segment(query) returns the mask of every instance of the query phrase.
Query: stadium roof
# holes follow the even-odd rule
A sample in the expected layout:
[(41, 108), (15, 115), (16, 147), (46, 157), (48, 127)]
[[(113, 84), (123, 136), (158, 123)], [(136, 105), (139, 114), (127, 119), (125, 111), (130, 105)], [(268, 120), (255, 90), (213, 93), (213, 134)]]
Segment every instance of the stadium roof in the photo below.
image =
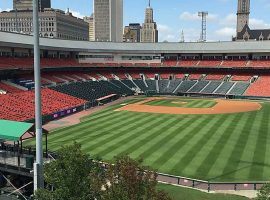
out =
[[(192, 42), (182, 43), (124, 43), (102, 42), (75, 41), (55, 39), (45, 38), (41, 38), (40, 43), (42, 49), (51, 50), (74, 51), (78, 52), (111, 53), (158, 53), (170, 53), (197, 54), (238, 53), (236, 54), (243, 53), (270, 53), (270, 41), (255, 41), (213, 42), (198, 42), (190, 43)], [(0, 47), (29, 48), (33, 48), (33, 40), (32, 36), (20, 34), (4, 32), (0, 32)]]

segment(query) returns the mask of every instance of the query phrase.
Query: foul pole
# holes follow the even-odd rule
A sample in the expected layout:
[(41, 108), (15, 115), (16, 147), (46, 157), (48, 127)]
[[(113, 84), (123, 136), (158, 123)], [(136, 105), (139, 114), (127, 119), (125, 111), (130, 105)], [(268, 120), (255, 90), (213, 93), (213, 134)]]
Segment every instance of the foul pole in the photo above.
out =
[(36, 162), (34, 165), (34, 190), (36, 191), (37, 189), (44, 188), (43, 166), (43, 156), (42, 135), (42, 124), (41, 103), (41, 85), (40, 64), (40, 56), (39, 35), (39, 11), (38, 0), (33, 0), (33, 21), (34, 43), (34, 68), (35, 90), (35, 115), (36, 147)]

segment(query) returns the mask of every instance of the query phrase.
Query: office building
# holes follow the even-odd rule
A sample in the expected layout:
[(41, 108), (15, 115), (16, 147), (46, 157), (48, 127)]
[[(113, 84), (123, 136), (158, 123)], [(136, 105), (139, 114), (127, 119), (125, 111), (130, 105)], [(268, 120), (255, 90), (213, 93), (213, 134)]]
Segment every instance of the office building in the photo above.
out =
[(94, 30), (95, 40), (98, 41), (107, 41), (118, 42), (122, 42), (123, 36), (123, 0), (94, 0)]
[(123, 42), (140, 42), (140, 37), (141, 25), (138, 23), (130, 23), (128, 27), (127, 25), (124, 30)]
[(154, 22), (153, 12), (153, 8), (151, 6), (150, 0), (149, 1), (149, 3), (147, 9), (146, 7), (145, 16), (145, 20), (142, 26), (141, 33), (141, 42), (146, 43), (154, 43), (158, 42), (158, 33), (157, 26), (156, 22)]

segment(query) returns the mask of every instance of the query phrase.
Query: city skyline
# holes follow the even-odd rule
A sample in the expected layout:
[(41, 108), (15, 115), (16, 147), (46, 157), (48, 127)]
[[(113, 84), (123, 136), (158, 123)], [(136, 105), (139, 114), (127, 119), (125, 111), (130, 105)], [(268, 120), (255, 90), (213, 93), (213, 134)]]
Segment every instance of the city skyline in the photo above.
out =
[[(157, 23), (159, 32), (159, 41), (161, 42), (165, 40), (172, 42), (176, 42), (180, 41), (181, 33), (184, 29), (185, 41), (197, 41), (200, 36), (200, 20), (197, 16), (197, 11), (208, 11), (209, 13), (207, 25), (207, 41), (226, 40), (231, 40), (231, 36), (236, 34), (236, 22), (237, 0), (205, 0), (203, 4), (199, 4), (197, 0), (170, 0), (170, 3), (167, 3), (163, 0), (153, 0), (151, 3), (154, 10), (154, 19)], [(251, 6), (250, 25), (252, 29), (263, 28), (270, 28), (270, 21), (268, 18), (268, 11), (270, 7), (270, 2), (266, 0), (251, 0)], [(124, 26), (130, 23), (143, 23), (144, 19), (144, 11), (148, 4), (148, 0), (139, 0), (135, 1), (129, 0), (124, 0)], [(75, 3), (67, 0), (52, 0), (52, 7), (64, 10), (70, 9), (75, 16), (82, 17), (86, 15), (91, 16), (93, 9), (92, 0), (77, 0)], [(0, 10), (12, 9), (12, 0), (1, 0), (0, 6)]]

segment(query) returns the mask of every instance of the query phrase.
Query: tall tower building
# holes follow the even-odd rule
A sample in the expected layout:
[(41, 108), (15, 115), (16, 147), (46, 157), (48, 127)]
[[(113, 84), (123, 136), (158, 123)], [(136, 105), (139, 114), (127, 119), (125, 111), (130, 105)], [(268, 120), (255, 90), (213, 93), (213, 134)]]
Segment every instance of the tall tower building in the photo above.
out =
[[(16, 9), (19, 10), (32, 10), (33, 5), (32, 4), (33, 0), (13, 0), (13, 9), (16, 10)], [(51, 0), (40, 0), (38, 1), (39, 5), (39, 10), (42, 11), (46, 8), (51, 8)]]
[(249, 25), (250, 6), (250, 0), (238, 0), (238, 4), (237, 19), (237, 33), (241, 32), (246, 24)]
[(157, 25), (155, 21), (154, 23), (153, 14), (153, 7), (152, 9), (150, 0), (149, 1), (149, 3), (147, 9), (146, 7), (145, 16), (145, 20), (142, 26), (141, 33), (141, 42), (146, 43), (154, 43), (158, 42), (158, 34)]
[(118, 42), (122, 42), (123, 38), (123, 0), (94, 0), (94, 25), (95, 33), (94, 33), (96, 42), (97, 41), (107, 41)]

